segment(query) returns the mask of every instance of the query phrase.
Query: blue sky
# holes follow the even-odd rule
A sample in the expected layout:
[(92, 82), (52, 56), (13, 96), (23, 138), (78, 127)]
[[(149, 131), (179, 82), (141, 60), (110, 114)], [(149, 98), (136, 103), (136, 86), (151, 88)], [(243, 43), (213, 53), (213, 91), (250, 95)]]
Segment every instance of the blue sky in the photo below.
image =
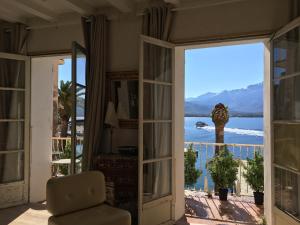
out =
[[(70, 81), (72, 76), (71, 63), (71, 58), (66, 58), (65, 60), (64, 58), (64, 63), (63, 65), (59, 65), (58, 74), (59, 78), (58, 81), (60, 84), (60, 80), (69, 81)], [(77, 61), (77, 70), (78, 74), (81, 74), (81, 76), (77, 76), (77, 83), (84, 84), (85, 84), (85, 75), (84, 77), (85, 71), (85, 58), (78, 58)]]
[(256, 43), (254, 44), (238, 45), (198, 49), (186, 50), (185, 55), (185, 96), (186, 98), (199, 96), (208, 92), (220, 92), (224, 90), (230, 90), (247, 87), (249, 85), (258, 83), (263, 81), (264, 61), (264, 47), (263, 43)]

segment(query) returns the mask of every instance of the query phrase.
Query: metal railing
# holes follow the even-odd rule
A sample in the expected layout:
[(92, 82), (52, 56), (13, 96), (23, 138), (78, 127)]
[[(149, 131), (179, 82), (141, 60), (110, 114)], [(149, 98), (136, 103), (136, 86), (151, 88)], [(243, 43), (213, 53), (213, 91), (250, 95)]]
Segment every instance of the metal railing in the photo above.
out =
[[(52, 137), (52, 175), (55, 176), (66, 175), (70, 173), (71, 157), (71, 137)], [(77, 137), (76, 150), (78, 152), (82, 152), (83, 144), (83, 137)], [(76, 155), (76, 161), (77, 167), (81, 168), (81, 164), (82, 154), (78, 155)], [(65, 168), (65, 167), (67, 167), (67, 173)]]
[(197, 183), (195, 188), (199, 190), (207, 192), (209, 191), (213, 192), (214, 188), (214, 185), (209, 173), (206, 168), (206, 165), (209, 160), (214, 157), (216, 147), (223, 147), (226, 145), (229, 151), (233, 153), (235, 159), (241, 160), (238, 170), (237, 180), (235, 184), (231, 191), (237, 195), (245, 195), (252, 196), (253, 192), (247, 183), (242, 175), (244, 171), (244, 166), (247, 166), (247, 158), (253, 158), (255, 153), (258, 152), (263, 155), (264, 146), (256, 144), (247, 144), (225, 143), (215, 143), (193, 142), (185, 142), (185, 149), (187, 149), (190, 144), (193, 144), (193, 148), (197, 153), (197, 158), (196, 165), (198, 170), (199, 168), (202, 172), (202, 176), (199, 179)]

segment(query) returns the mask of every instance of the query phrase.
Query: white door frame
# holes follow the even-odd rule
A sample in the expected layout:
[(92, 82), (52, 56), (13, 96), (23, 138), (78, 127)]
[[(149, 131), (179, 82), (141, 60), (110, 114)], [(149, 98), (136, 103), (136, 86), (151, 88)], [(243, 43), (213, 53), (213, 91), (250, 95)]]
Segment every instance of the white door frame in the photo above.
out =
[[(29, 198), (29, 193), (28, 195), (29, 187), (29, 178), (30, 156), (30, 143), (29, 139), (30, 133), (30, 79), (30, 57), (22, 55), (0, 52), (0, 59), (20, 60), (25, 62), (25, 88), (21, 90), (25, 92), (25, 104), (24, 127), (24, 150), (17, 150), (13, 152), (24, 152), (24, 180), (5, 184), (0, 184), (0, 189), (8, 191), (10, 194), (14, 195), (14, 193), (20, 195), (14, 199), (14, 196), (11, 196), (14, 200), (5, 204), (0, 205), (0, 208), (4, 208), (21, 204), (27, 203)], [(20, 88), (16, 88), (14, 89), (20, 92)], [(10, 88), (12, 91), (14, 88)]]
[(264, 43), (264, 168), (265, 184), (265, 199), (264, 203), (265, 211), (265, 215), (269, 225), (273, 225), (273, 212), (274, 192), (269, 191), (274, 187), (273, 182), (273, 170), (272, 166), (273, 158), (273, 154), (271, 142), (272, 138), (271, 120), (272, 116), (271, 109), (272, 100), (271, 79), (271, 66), (270, 37), (250, 37), (252, 38), (224, 40), (211, 42), (196, 43), (198, 44), (189, 45), (182, 44), (175, 48), (176, 65), (175, 68), (175, 99), (176, 97), (175, 106), (176, 109), (174, 118), (175, 122), (175, 135), (176, 139), (175, 142), (176, 174), (176, 191), (175, 218), (178, 219), (184, 215), (184, 155), (183, 151), (184, 145), (184, 106), (185, 84), (185, 50), (192, 49), (227, 46), (232, 45), (248, 44), (260, 42)]

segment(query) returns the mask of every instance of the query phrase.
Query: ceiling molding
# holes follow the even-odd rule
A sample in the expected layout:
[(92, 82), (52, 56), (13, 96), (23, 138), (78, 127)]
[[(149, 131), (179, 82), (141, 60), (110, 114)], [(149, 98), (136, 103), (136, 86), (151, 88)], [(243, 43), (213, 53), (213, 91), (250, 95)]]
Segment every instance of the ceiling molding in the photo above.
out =
[(25, 19), (21, 17), (16, 15), (13, 10), (10, 9), (3, 4), (1, 4), (0, 11), (0, 18), (8, 22), (16, 23), (14, 22), (24, 23), (25, 25), (26, 21)]
[[(29, 0), (12, 0), (8, 1), (5, 1), (6, 4), (15, 7), (21, 10), (30, 14), (48, 21), (54, 21), (57, 16), (57, 14), (56, 14), (44, 7), (33, 2)], [(2, 0), (1, 3), (1, 5), (4, 1)]]
[(120, 12), (125, 13), (129, 13), (134, 11), (135, 10), (135, 6), (133, 2), (134, 1), (128, 0), (106, 0), (109, 4), (120, 11)]
[(216, 6), (230, 4), (242, 2), (248, 1), (250, 0), (206, 0), (198, 1), (200, 0), (195, 0), (195, 1), (184, 3), (181, 4), (180, 7), (178, 7), (171, 10), (174, 11), (181, 11), (194, 9), (201, 8), (213, 7)]
[(95, 11), (93, 7), (84, 3), (82, 0), (61, 0), (63, 3), (65, 5), (72, 10), (82, 15), (89, 15), (93, 13)]

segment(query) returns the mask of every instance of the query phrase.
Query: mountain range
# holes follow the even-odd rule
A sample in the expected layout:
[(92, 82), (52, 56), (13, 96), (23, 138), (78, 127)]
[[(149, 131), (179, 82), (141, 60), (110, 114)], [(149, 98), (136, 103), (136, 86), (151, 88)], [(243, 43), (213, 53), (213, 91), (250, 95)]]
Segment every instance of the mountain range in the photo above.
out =
[(212, 93), (210, 92), (193, 98), (189, 98), (185, 99), (185, 116), (210, 116), (212, 110), (216, 104), (221, 103), (228, 107), (230, 116), (234, 116), (247, 117), (245, 116), (254, 117), (259, 117), (263, 116), (263, 83), (257, 83), (259, 84), (250, 85), (246, 88), (231, 90), (225, 90), (219, 93)]

